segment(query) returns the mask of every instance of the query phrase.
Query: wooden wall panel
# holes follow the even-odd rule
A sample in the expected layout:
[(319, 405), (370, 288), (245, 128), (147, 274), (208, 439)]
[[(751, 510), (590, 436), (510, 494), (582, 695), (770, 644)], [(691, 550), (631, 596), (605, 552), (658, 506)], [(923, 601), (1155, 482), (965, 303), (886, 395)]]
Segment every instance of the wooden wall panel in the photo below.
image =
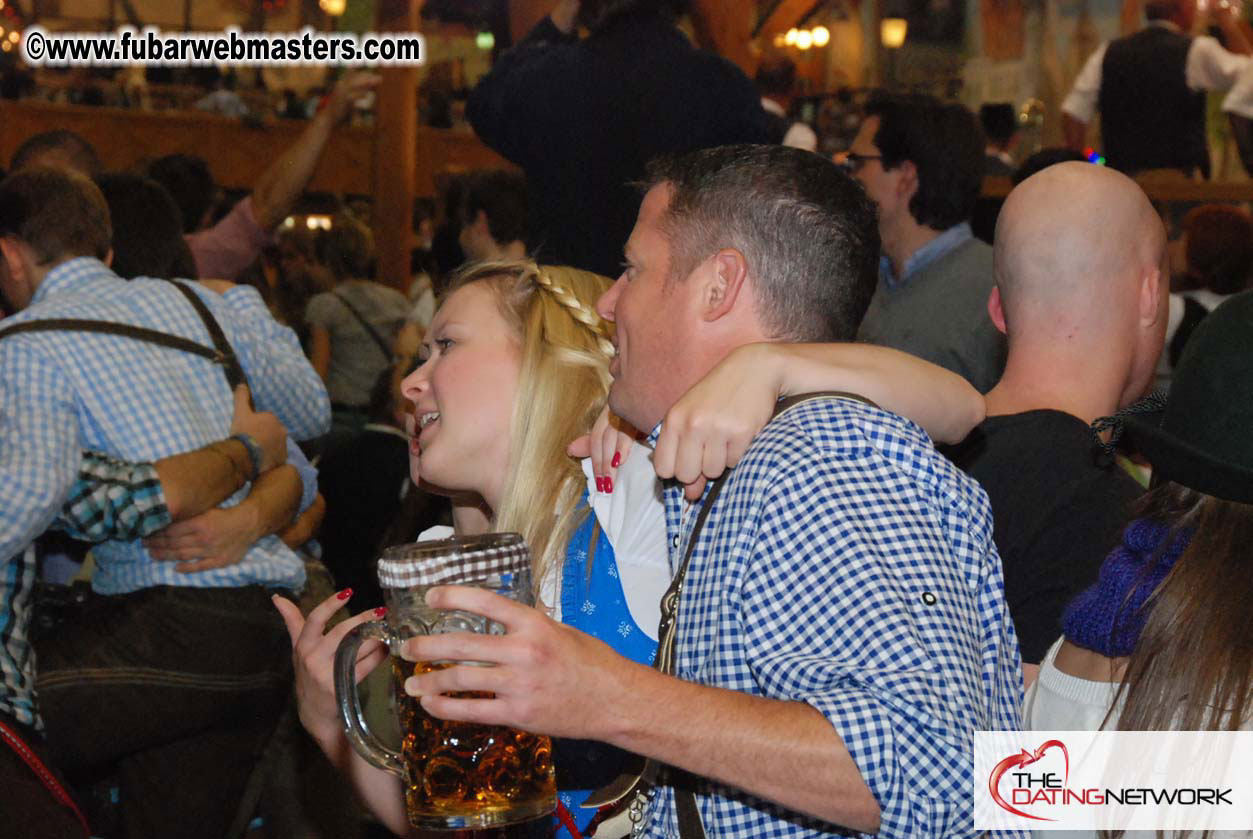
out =
[[(94, 145), (108, 169), (128, 169), (169, 153), (197, 154), (207, 160), (219, 184), (228, 189), (250, 189), (265, 168), (290, 145), (307, 124), (301, 121), (278, 121), (263, 127), (250, 127), (226, 117), (190, 112), (149, 112), (113, 108), (60, 105), (31, 101), (0, 101), (0, 161), (5, 165), (22, 140), (36, 133), (59, 128), (77, 132)], [(510, 165), (469, 133), (418, 127), (414, 195), (434, 196), (436, 175), (442, 171)], [(373, 128), (342, 127), (332, 137), (309, 186), (312, 191), (372, 195)]]

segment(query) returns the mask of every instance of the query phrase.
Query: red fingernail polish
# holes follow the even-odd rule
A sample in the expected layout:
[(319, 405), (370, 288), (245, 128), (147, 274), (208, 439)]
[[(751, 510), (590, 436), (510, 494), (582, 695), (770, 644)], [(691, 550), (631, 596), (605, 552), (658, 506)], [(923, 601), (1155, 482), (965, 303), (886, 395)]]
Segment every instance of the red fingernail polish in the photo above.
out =
[(603, 493), (604, 491), (604, 483), (603, 478), (599, 476), (595, 476), (595, 482), (597, 491)]
[(341, 601), (345, 601), (351, 597), (353, 592), (351, 588), (346, 588), (336, 594), (336, 598)]
[(619, 467), (621, 463), (621, 452), (615, 452), (611, 461), (611, 466), (615, 468)]
[(374, 609), (374, 616), (377, 618), (381, 618), (385, 617), (388, 611), (387, 607), (378, 607)]
[(613, 491), (613, 485), (611, 477), (605, 476), (605, 485), (606, 487), (605, 492), (611, 494)]

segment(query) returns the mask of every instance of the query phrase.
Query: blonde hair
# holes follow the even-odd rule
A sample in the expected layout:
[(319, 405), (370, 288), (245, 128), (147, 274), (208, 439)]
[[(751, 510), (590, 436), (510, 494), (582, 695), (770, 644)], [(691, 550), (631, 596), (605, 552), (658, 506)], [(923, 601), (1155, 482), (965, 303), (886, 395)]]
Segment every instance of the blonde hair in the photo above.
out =
[(586, 516), (586, 507), (580, 516), (579, 501), (587, 482), (579, 462), (565, 454), (569, 442), (589, 429), (605, 403), (610, 382), (608, 364), (614, 353), (609, 326), (595, 311), (595, 302), (613, 283), (607, 277), (568, 267), (539, 266), (530, 260), (477, 263), (453, 278), (448, 294), (471, 283), (483, 283), (493, 291), (500, 311), (519, 339), (521, 367), (510, 432), (510, 460), (501, 502), (494, 512), (494, 529), (521, 532), (532, 552), (535, 586), (562, 565), (570, 537)]

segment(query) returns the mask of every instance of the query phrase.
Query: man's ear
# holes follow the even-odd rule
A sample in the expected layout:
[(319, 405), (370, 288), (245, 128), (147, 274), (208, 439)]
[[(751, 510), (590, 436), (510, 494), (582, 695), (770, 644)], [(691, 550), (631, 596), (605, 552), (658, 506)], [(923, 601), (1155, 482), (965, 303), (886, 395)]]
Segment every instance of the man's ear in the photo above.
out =
[(1168, 293), (1168, 289), (1164, 287), (1163, 279), (1164, 273), (1160, 265), (1145, 272), (1141, 277), (1138, 304), (1139, 319), (1142, 326), (1153, 326), (1161, 315), (1161, 308), (1162, 296)]
[(4, 264), (4, 269), (13, 283), (25, 283), (26, 271), (17, 240), (9, 237), (0, 237), (0, 258)]
[(747, 262), (741, 252), (732, 248), (724, 248), (710, 257), (710, 269), (706, 275), (705, 285), (702, 291), (702, 301), (703, 317), (708, 322), (716, 321), (733, 311), (744, 289), (748, 274)]
[(905, 160), (893, 168), (899, 175), (897, 186), (898, 194), (903, 201), (908, 202), (916, 193), (918, 189), (918, 174), (916, 166), (913, 161)]
[(1004, 312), (999, 287), (993, 286), (988, 298), (987, 305), (987, 310), (990, 318), (995, 327), (1003, 334), (1007, 334)]
[(7, 304), (14, 310), (19, 310), (25, 307), (33, 293), (33, 279), (27, 259), (28, 249), (13, 237), (0, 237), (0, 281), (2, 281)]

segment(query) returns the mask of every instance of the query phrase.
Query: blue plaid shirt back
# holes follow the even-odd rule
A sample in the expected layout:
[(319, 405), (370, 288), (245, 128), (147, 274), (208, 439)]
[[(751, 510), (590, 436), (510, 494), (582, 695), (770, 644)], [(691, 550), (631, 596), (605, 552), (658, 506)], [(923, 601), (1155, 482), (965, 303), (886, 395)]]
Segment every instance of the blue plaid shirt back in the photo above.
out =
[[(204, 358), (120, 336), (74, 332), (39, 332), (0, 339), (0, 486), (4, 486), (5, 502), (0, 508), (0, 666), (5, 688), (0, 707), (31, 723), (30, 658), (25, 635), (32, 572), (22, 550), (54, 521), (76, 478), (83, 449), (93, 449), (128, 461), (149, 462), (202, 447), (229, 434), (233, 400), (222, 369)], [(223, 329), (251, 383), (256, 408), (274, 412), (297, 440), (324, 434), (329, 424), (329, 402), (321, 380), (305, 358), (293, 331), (275, 323), (254, 289), (240, 286), (221, 296), (192, 283)], [(123, 282), (98, 260), (79, 257), (54, 268), (39, 286), (29, 307), (4, 324), (52, 318), (80, 318), (124, 323), (177, 334), (212, 348), (206, 328), (185, 298), (166, 281), (139, 279)], [(295, 588), (304, 584), (303, 562), (275, 536), (258, 541), (236, 566), (195, 574), (177, 574), (174, 563), (155, 563), (138, 542), (104, 542), (94, 551), (98, 570), (92, 584), (102, 594), (118, 594), (158, 585), (228, 587), (255, 584)], [(246, 494), (246, 487), (223, 505), (237, 504)]]
[[(776, 699), (808, 703), (824, 715), (843, 740), (881, 808), (880, 839), (973, 837), (973, 731), (1019, 728), (1022, 678), (1017, 639), (1005, 604), (1001, 564), (992, 540), (991, 510), (983, 490), (936, 452), (924, 432), (909, 421), (854, 400), (831, 398), (804, 403), (781, 414), (759, 434), (718, 497), (693, 552), (678, 611), (676, 675), (689, 681)], [(845, 835), (838, 827), (799, 816), (735, 789), (708, 783), (696, 797), (706, 833), (724, 839)], [(665, 489), (672, 566), (682, 560), (696, 515), (684, 515), (681, 487)], [(648, 813), (646, 836), (678, 839), (673, 791), (663, 785), (656, 790)]]

